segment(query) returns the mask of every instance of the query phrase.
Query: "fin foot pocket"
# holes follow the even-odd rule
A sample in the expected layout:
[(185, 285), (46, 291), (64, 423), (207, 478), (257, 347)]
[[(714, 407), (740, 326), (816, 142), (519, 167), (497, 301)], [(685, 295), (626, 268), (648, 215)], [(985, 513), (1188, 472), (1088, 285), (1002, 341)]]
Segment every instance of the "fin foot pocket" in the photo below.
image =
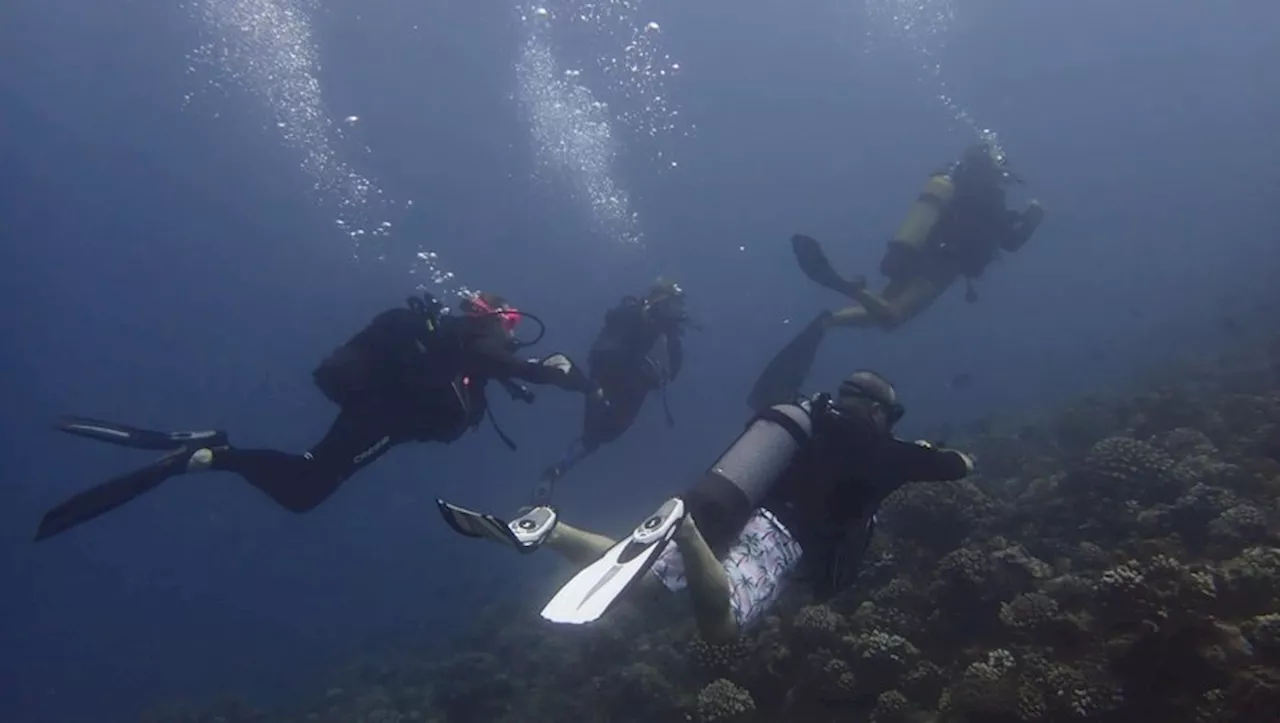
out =
[(523, 547), (536, 549), (547, 539), (558, 522), (557, 513), (549, 506), (537, 506), (525, 512), (520, 516), (508, 523), (508, 528)]
[[(455, 532), (466, 537), (487, 539), (526, 554), (534, 552), (554, 527), (557, 521), (553, 509), (537, 506), (510, 523), (504, 521), (492, 515), (477, 512), (437, 499), (437, 507), (445, 521)], [(551, 515), (539, 514), (539, 510), (544, 510)]]

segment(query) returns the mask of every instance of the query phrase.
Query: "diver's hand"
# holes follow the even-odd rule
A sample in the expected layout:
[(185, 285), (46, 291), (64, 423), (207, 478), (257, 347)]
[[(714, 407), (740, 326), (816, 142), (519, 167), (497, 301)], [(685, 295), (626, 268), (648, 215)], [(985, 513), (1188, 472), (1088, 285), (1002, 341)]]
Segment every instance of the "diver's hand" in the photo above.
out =
[(601, 403), (606, 407), (611, 406), (611, 404), (602, 386), (595, 384), (588, 393), (591, 398)]
[(542, 359), (539, 363), (543, 366), (557, 369), (565, 374), (569, 374), (573, 369), (573, 363), (566, 355), (557, 353)]
[(940, 449), (932, 443), (926, 440), (914, 440), (915, 445), (928, 449), (951, 453), (960, 457), (966, 468), (967, 474), (971, 474), (975, 471), (976, 460), (973, 456), (957, 450), (944, 448)]

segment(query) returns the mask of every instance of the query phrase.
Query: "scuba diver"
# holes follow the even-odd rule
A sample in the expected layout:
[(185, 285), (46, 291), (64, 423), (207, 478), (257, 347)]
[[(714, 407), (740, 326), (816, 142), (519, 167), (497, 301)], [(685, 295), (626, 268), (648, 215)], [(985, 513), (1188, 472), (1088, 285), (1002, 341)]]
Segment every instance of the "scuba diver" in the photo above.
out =
[(1002, 251), (1017, 252), (1027, 243), (1044, 218), (1043, 206), (1033, 199), (1023, 212), (1007, 209), (1005, 185), (1022, 182), (1007, 167), (1003, 154), (984, 142), (967, 148), (959, 160), (932, 174), (890, 242), (881, 263), (881, 273), (890, 280), (880, 293), (870, 291), (865, 277), (843, 278), (832, 266), (817, 240), (797, 233), (791, 240), (793, 251), (804, 274), (815, 283), (849, 297), (858, 304), (818, 315), (771, 363), (752, 396), (776, 401), (789, 398), (803, 382), (828, 328), (840, 326), (877, 327), (890, 332), (918, 316), (959, 278), (965, 278), (967, 302), (978, 301), (973, 283)]
[(535, 494), (535, 504), (548, 504), (556, 481), (602, 445), (616, 440), (633, 425), (650, 391), (660, 391), (667, 425), (674, 426), (667, 399), (667, 385), (677, 377), (683, 365), (683, 335), (686, 325), (692, 323), (685, 309), (684, 291), (678, 283), (659, 277), (644, 298), (627, 296), (605, 314), (604, 325), (592, 345), (588, 360), (588, 375), (596, 389), (586, 397), (581, 433), (561, 460), (544, 471)]
[(875, 514), (883, 499), (910, 481), (960, 481), (973, 471), (973, 461), (963, 453), (896, 438), (892, 429), (905, 413), (891, 384), (875, 372), (857, 371), (841, 383), (837, 395), (820, 394), (759, 410), (745, 431), (687, 492), (666, 502), (627, 538), (617, 541), (561, 523), (553, 507), (533, 507), (510, 523), (437, 500), (447, 524), (464, 536), (489, 539), (529, 554), (545, 544), (584, 569), (562, 587), (541, 612), (543, 617), (554, 622), (581, 624), (600, 619), (617, 599), (642, 579), (659, 581), (670, 590), (689, 588), (700, 635), (710, 643), (728, 643), (763, 615), (778, 599), (786, 582), (795, 577), (806, 581), (820, 600), (835, 595), (851, 583), (874, 529)]
[[(520, 359), (515, 352), (540, 340), (545, 328), (530, 342), (515, 338), (515, 328), (522, 317), (538, 318), (515, 308), (495, 294), (485, 292), (463, 295), (460, 315), (449, 314), (433, 296), (409, 297), (408, 306), (387, 310), (329, 356), (312, 372), (316, 386), (340, 408), (336, 419), (319, 443), (302, 455), (267, 449), (246, 449), (232, 446), (225, 430), (167, 432), (146, 430), (80, 417), (63, 418), (54, 427), (60, 431), (126, 447), (169, 452), (158, 461), (80, 493), (46, 513), (35, 540), (58, 534), (116, 508), (177, 475), (212, 470), (234, 472), (286, 509), (300, 513), (309, 511), (331, 496), (345, 481), (399, 444), (411, 441), (452, 442), (490, 416), (485, 390), (488, 380), (498, 381), (516, 398), (531, 404), (534, 396), (516, 379), (588, 394), (593, 386), (565, 355), (554, 354), (540, 361)], [(509, 447), (515, 446), (494, 423), (495, 429)]]

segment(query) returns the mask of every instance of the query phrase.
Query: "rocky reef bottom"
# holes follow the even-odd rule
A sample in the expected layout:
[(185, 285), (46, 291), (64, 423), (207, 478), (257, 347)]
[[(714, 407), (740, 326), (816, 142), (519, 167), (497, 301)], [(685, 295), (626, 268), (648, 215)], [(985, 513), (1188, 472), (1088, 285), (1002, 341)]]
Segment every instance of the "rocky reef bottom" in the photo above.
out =
[(993, 421), (953, 445), (976, 453), (982, 474), (966, 483), (911, 485), (886, 501), (880, 530), (854, 589), (822, 606), (796, 592), (739, 644), (715, 648), (696, 639), (683, 597), (627, 603), (600, 624), (581, 629), (543, 625), (532, 610), (514, 612), (478, 634), (471, 649), (444, 660), (405, 653), (368, 658), (342, 672), (331, 688), (287, 711), (265, 712), (240, 704), (155, 709), (150, 723), (749, 723), (892, 723), (1125, 721), (1265, 723), (1280, 720), (1280, 342), (1221, 359), (1164, 371), (1123, 396), (1082, 399), (1043, 419), (1017, 423)]

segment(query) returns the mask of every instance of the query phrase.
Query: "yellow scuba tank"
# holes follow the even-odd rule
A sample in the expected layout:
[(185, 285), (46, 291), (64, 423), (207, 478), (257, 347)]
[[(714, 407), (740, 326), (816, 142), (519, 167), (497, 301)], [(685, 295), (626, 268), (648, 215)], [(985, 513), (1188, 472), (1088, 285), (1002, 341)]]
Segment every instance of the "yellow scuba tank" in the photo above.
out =
[(882, 273), (891, 279), (905, 275), (914, 261), (924, 249), (945, 210), (954, 196), (955, 187), (949, 171), (941, 171), (931, 175), (917, 198), (912, 204), (891, 241), (882, 265)]

